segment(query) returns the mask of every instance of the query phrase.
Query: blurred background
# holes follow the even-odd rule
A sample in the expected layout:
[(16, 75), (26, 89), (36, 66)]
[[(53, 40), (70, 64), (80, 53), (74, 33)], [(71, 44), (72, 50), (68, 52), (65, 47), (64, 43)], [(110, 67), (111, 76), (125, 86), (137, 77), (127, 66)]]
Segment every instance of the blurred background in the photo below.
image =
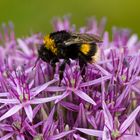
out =
[(85, 25), (88, 18), (91, 17), (95, 16), (98, 20), (102, 18), (102, 17), (106, 17), (107, 19), (107, 30), (111, 31), (113, 25), (114, 26), (128, 28), (129, 28), (134, 32), (136, 32), (140, 37), (140, 9), (139, 11), (140, 4), (140, 0), (85, 0), (23, 0), (0, 0), (0, 24), (5, 23), (7, 24), (11, 20), (14, 24), (16, 35), (18, 37), (20, 37), (28, 35), (31, 33), (38, 32), (47, 33), (52, 31), (52, 27), (51, 24), (52, 18), (57, 16), (62, 17), (65, 15), (71, 15), (71, 22), (72, 24), (76, 24), (76, 28), (80, 27)]

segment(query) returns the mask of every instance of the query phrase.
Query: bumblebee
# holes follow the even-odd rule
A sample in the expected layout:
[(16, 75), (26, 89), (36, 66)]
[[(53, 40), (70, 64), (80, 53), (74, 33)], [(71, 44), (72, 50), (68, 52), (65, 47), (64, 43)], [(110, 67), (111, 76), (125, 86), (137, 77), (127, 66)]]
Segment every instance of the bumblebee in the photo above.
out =
[(50, 63), (53, 68), (53, 71), (55, 71), (55, 68), (56, 62), (59, 62), (59, 59), (63, 59), (63, 61), (59, 68), (59, 70), (60, 84), (63, 77), (63, 73), (65, 69), (66, 64), (70, 64), (70, 59), (74, 59), (74, 60), (78, 59), (79, 60), (79, 64), (82, 77), (85, 75), (85, 67), (87, 64), (88, 63), (94, 63), (96, 60), (98, 54), (98, 50), (97, 43), (101, 43), (102, 42), (101, 38), (95, 35), (91, 34), (81, 33), (77, 33), (69, 32), (65, 30), (61, 30), (63, 31), (59, 31), (51, 33), (48, 35), (44, 37), (43, 43), (38, 50), (38, 56), (44, 61), (48, 63)]

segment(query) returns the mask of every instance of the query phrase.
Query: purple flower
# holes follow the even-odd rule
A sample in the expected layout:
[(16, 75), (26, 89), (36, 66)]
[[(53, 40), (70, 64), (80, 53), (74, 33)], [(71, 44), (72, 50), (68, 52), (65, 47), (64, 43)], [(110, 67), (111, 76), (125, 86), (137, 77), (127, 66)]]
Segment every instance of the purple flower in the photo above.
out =
[[(109, 33), (105, 29), (106, 19), (102, 18), (99, 22), (94, 18), (90, 18), (86, 26), (79, 29), (79, 32), (86, 33), (96, 34), (103, 37), (103, 43), (98, 45), (100, 52), (100, 58), (96, 63), (86, 65), (85, 80), (82, 79), (79, 68), (78, 60), (70, 60), (70, 66), (67, 64), (64, 74), (64, 78), (62, 79), (61, 86), (59, 86), (59, 81), (58, 70), (59, 66), (62, 61), (56, 64), (56, 70), (54, 74), (51, 65), (40, 60), (36, 61), (38, 56), (37, 52), (38, 48), (42, 42), (42, 34), (34, 34), (25, 38), (16, 38), (14, 34), (14, 29), (12, 24), (10, 23), (8, 27), (4, 24), (2, 26), (4, 34), (0, 33), (0, 92), (0, 140), (27, 140), (37, 139), (52, 140), (64, 139), (71, 140), (91, 140), (95, 139), (112, 140), (128, 140), (132, 139), (136, 140), (140, 139), (140, 75), (140, 53), (139, 55), (140, 43), (138, 37), (135, 33), (131, 33), (129, 29), (121, 29), (114, 27), (112, 31), (112, 39), (109, 38)], [(73, 32), (77, 31), (76, 26), (70, 24), (70, 17), (66, 16), (62, 19), (58, 18), (54, 18), (53, 25), (55, 31), (61, 30), (65, 30)]]

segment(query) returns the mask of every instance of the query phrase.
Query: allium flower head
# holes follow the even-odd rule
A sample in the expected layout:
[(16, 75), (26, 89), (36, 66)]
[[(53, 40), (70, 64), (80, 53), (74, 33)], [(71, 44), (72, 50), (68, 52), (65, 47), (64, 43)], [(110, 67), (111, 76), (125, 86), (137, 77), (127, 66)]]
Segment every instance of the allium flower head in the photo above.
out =
[(40, 60), (36, 61), (38, 57), (37, 51), (42, 41), (42, 34), (32, 34), (31, 36), (24, 38), (15, 38), (13, 26), (10, 22), (9, 27), (4, 24), (2, 25), (3, 33), (0, 33), (0, 97), (0, 140), (57, 140), (61, 139), (66, 140), (117, 140), (128, 140), (132, 139), (136, 140), (140, 139), (140, 118), (139, 114), (140, 108), (140, 56), (139, 51), (140, 47), (140, 43), (137, 35), (132, 33), (127, 29), (123, 29), (113, 28), (112, 33), (112, 39), (109, 38), (109, 33), (105, 29), (106, 19), (102, 18), (99, 22), (94, 18), (89, 19), (88, 24), (78, 30), (75, 25), (71, 25), (69, 17), (64, 17), (63, 19), (55, 18), (53, 22), (54, 31), (66, 30), (68, 31), (95, 34), (101, 36), (104, 42), (98, 46), (100, 51), (100, 58), (98, 62), (86, 65), (85, 81), (81, 76), (78, 60), (70, 60), (70, 65), (67, 65), (64, 74), (61, 85), (59, 87), (59, 82), (58, 69), (61, 62), (57, 63), (55, 74), (51, 65)]

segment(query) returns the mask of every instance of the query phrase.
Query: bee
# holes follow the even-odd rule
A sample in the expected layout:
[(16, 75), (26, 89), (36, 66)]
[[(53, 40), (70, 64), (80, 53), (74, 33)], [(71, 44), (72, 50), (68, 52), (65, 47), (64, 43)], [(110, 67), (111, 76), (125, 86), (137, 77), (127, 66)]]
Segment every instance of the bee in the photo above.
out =
[(70, 64), (70, 59), (77, 60), (79, 60), (79, 64), (81, 73), (81, 76), (84, 77), (85, 73), (85, 67), (87, 64), (88, 63), (93, 63), (96, 61), (98, 54), (99, 50), (97, 46), (97, 43), (101, 43), (102, 41), (100, 37), (96, 36), (97, 35), (83, 33), (69, 32), (65, 30), (60, 31), (54, 32), (53, 32), (48, 35), (44, 37), (43, 43), (41, 45), (38, 50), (38, 57), (42, 59), (44, 61), (52, 65), (53, 71), (55, 71), (55, 66), (57, 61), (58, 63), (60, 59), (63, 59), (63, 61), (59, 68), (59, 72), (60, 84), (63, 77), (63, 73), (65, 69), (66, 64)]

